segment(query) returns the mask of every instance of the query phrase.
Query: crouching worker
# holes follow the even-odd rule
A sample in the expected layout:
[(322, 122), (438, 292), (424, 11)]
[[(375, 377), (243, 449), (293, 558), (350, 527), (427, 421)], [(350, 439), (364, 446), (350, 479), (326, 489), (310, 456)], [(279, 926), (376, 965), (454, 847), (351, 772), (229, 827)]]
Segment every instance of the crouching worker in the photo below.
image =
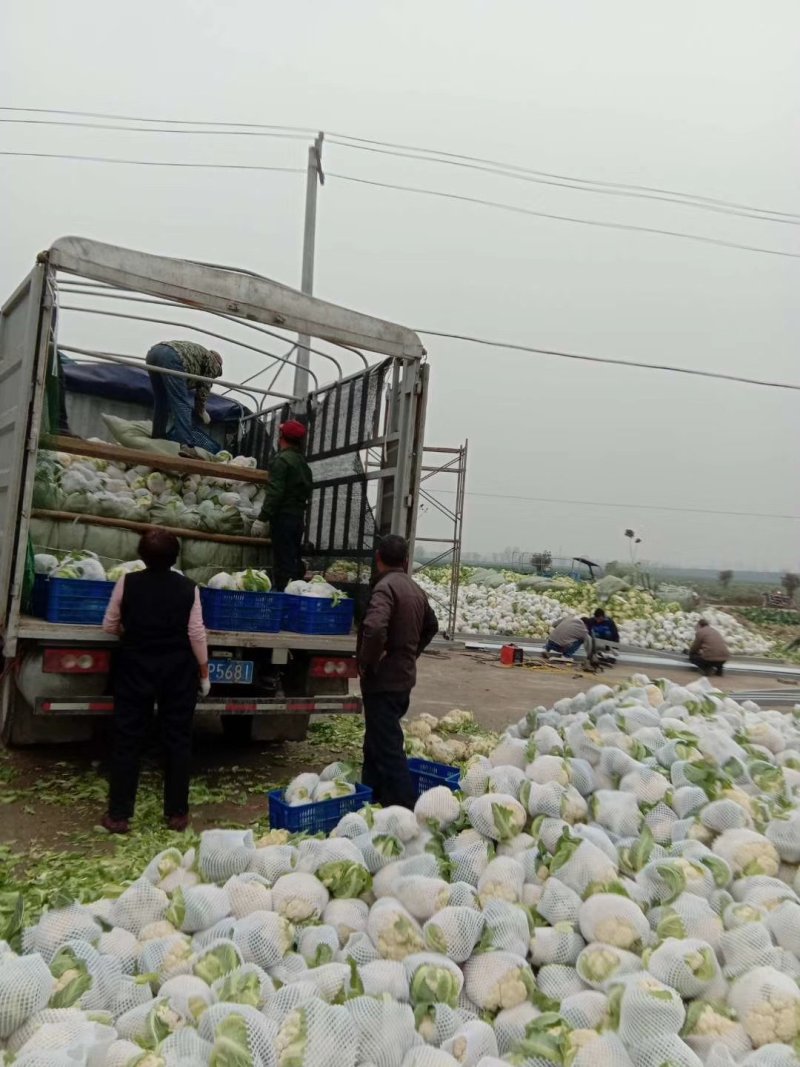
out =
[(592, 634), (582, 619), (576, 616), (562, 618), (552, 630), (549, 635), (545, 647), (544, 654), (547, 659), (550, 653), (555, 653), (569, 659), (573, 658), (582, 645), (585, 649), (586, 657), (590, 662), (594, 662), (594, 643)]
[(126, 574), (116, 583), (103, 623), (104, 631), (120, 636), (120, 646), (115, 652), (113, 672), (114, 717), (108, 812), (101, 822), (112, 833), (127, 833), (134, 810), (143, 750), (151, 736), (155, 704), (157, 708), (164, 759), (164, 815), (169, 828), (181, 832), (188, 826), (188, 802), (193, 718), (198, 694), (207, 695), (210, 690), (206, 633), (202, 617), (198, 588), (192, 581), (172, 569), (179, 555), (179, 540), (167, 531), (152, 530), (141, 537), (137, 551), (146, 569)]
[(400, 805), (413, 810), (416, 800), (414, 785), (407, 764), (401, 720), (409, 708), (411, 691), (416, 683), (416, 661), (438, 631), (438, 622), (425, 594), (407, 573), (409, 561), (407, 542), (401, 536), (389, 535), (381, 540), (376, 557), (377, 576), (358, 635), (357, 653), (365, 719), (363, 783), (372, 789), (375, 801), (385, 806)]
[(707, 676), (714, 674), (722, 676), (724, 665), (730, 655), (729, 650), (721, 634), (704, 619), (700, 619), (697, 625), (695, 638), (689, 650), (689, 658), (691, 663)]

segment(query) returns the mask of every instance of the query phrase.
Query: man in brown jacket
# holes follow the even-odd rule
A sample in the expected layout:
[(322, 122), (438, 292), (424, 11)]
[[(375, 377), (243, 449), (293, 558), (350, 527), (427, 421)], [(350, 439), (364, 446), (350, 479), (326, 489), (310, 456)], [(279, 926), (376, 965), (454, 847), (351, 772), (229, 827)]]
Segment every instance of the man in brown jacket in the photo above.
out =
[(400, 721), (409, 708), (411, 691), (416, 683), (416, 661), (438, 631), (438, 622), (425, 594), (408, 574), (408, 546), (404, 538), (390, 534), (381, 540), (376, 557), (378, 575), (358, 634), (358, 661), (365, 716), (363, 783), (373, 789), (374, 800), (385, 806), (396, 804), (413, 809), (416, 799), (413, 782), (408, 769)]
[(722, 676), (724, 664), (730, 656), (729, 650), (721, 634), (704, 619), (700, 619), (696, 628), (696, 635), (689, 651), (690, 660), (706, 677), (713, 673)]

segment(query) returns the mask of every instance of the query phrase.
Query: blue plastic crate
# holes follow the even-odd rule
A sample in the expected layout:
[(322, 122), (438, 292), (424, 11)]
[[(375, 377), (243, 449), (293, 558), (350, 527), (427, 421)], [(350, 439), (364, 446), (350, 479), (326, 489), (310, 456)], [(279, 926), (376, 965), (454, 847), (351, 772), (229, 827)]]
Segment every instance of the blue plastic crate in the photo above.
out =
[(350, 599), (341, 600), (337, 605), (332, 599), (323, 597), (301, 596), (286, 594), (286, 606), (283, 627), (288, 631), (310, 635), (348, 635), (353, 627), (354, 613), (354, 601)]
[(283, 800), (283, 789), (271, 790), (268, 795), (270, 827), (274, 829), (285, 829), (293, 833), (311, 833), (328, 832), (333, 829), (345, 814), (356, 811), (372, 801), (373, 790), (361, 784), (356, 784), (354, 793), (348, 796), (295, 806), (291, 806)]
[(417, 796), (421, 796), (426, 791), (436, 786), (444, 785), (454, 792), (459, 788), (460, 770), (456, 767), (418, 758), (408, 758), (408, 766), (415, 784)]
[(47, 596), (46, 617), (49, 622), (97, 626), (101, 624), (114, 587), (114, 582), (50, 577), (47, 582)]
[(211, 630), (218, 630), (277, 633), (281, 630), (284, 612), (285, 595), (277, 592), (254, 592), (201, 588), (201, 602), (204, 621), (207, 628)]
[(31, 614), (36, 617), (43, 619), (47, 617), (47, 610), (49, 586), (49, 580), (47, 575), (43, 574), (36, 574), (34, 580), (31, 598)]

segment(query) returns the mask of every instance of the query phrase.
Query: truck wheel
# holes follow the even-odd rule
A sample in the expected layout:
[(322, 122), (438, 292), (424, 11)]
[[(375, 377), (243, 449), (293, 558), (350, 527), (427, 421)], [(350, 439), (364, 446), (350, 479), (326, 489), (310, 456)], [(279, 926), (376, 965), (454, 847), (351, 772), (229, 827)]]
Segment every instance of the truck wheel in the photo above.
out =
[(221, 717), (221, 722), (223, 734), (226, 741), (234, 744), (247, 743), (252, 739), (253, 733), (253, 716), (228, 715)]

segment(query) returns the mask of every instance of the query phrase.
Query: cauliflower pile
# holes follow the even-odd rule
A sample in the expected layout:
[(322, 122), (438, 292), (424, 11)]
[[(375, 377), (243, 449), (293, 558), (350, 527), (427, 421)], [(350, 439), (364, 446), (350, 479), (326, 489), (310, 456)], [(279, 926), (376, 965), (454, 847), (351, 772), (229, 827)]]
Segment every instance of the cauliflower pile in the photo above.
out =
[[(370, 806), (346, 814), (327, 837), (291, 836), (275, 829), (258, 841), (249, 830), (215, 830), (202, 833), (197, 853), (170, 849), (155, 856), (139, 879), (105, 900), (54, 909), (0, 950), (0, 1064), (117, 1067), (504, 1067), (799, 1067), (800, 1038), (800, 712), (769, 711), (716, 692), (705, 679), (685, 687), (639, 675), (614, 689), (603, 684), (528, 714), (504, 733), (489, 755), (468, 758), (456, 793), (440, 785), (421, 795), (414, 810)], [(322, 782), (347, 781), (341, 764), (288, 787), (312, 795)], [(4, 916), (12, 937), (14, 908), (4, 901)]]
[(493, 750), (497, 742), (497, 735), (479, 728), (471, 711), (453, 709), (439, 719), (425, 712), (403, 724), (406, 755), (430, 760), (447, 765), (458, 765), (476, 755), (488, 756)]
[(264, 486), (224, 477), (224, 465), (255, 468), (256, 460), (222, 451), (210, 458), (221, 466), (220, 477), (168, 474), (143, 466), (129, 467), (103, 460), (43, 450), (38, 455), (34, 486), (33, 507), (97, 515), (186, 529), (236, 535), (249, 533), (253, 522), (258, 518), (265, 494)]
[[(558, 621), (568, 615), (589, 616), (600, 603), (615, 620), (624, 644), (679, 653), (689, 647), (695, 635), (696, 624), (702, 616), (723, 635), (733, 655), (763, 656), (771, 649), (772, 643), (724, 612), (710, 608), (702, 613), (680, 610), (678, 602), (667, 602), (644, 590), (629, 587), (604, 597), (597, 592), (595, 583), (573, 581), (569, 579), (543, 580), (546, 590), (539, 592), (524, 587), (526, 580), (515, 581), (513, 575), (494, 575), (502, 583), (493, 587), (468, 575), (459, 588), (457, 630), (468, 633), (506, 635), (542, 641)], [(449, 590), (423, 573), (417, 573), (414, 580), (426, 591), (434, 606), (445, 607), (449, 598)]]

